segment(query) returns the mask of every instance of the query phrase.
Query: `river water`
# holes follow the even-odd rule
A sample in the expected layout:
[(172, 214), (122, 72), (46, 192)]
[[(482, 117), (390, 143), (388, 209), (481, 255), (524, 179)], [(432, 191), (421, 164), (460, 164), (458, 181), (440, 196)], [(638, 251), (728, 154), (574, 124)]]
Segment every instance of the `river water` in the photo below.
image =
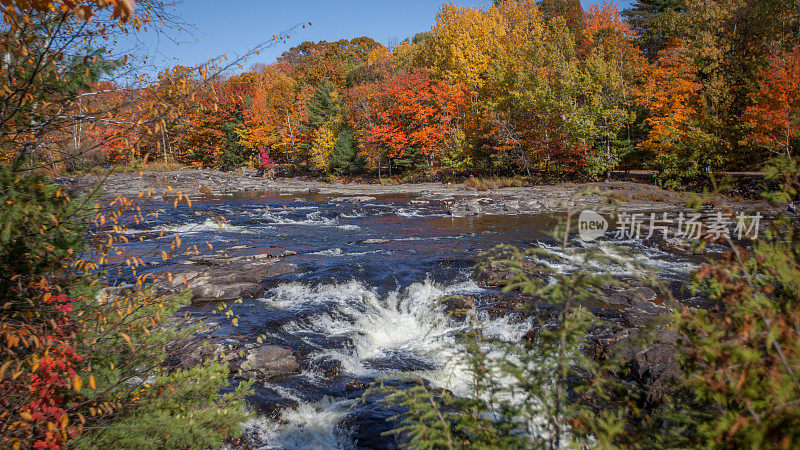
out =
[[(233, 308), (240, 317), (238, 328), (223, 324), (217, 334), (255, 342), (257, 335), (266, 335), (266, 342), (288, 348), (298, 355), (303, 369), (299, 374), (257, 385), (252, 403), (259, 416), (247, 425), (247, 435), (263, 448), (328, 448), (395, 447), (395, 437), (380, 435), (393, 426), (385, 420), (396, 413), (373, 401), (359, 402), (366, 386), (380, 377), (400, 373), (419, 375), (435, 386), (465, 394), (470, 376), (458, 357), (458, 337), (467, 325), (446, 315), (437, 299), (450, 294), (468, 294), (475, 298), (477, 315), (486, 336), (517, 342), (531, 327), (530, 320), (518, 314), (489, 314), (503, 296), (497, 290), (481, 288), (470, 276), (478, 253), (504, 242), (522, 247), (541, 246), (558, 251), (549, 235), (559, 218), (552, 215), (450, 217), (443, 204), (399, 196), (381, 196), (369, 201), (348, 201), (347, 197), (266, 194), (197, 200), (191, 208), (168, 209), (156, 220), (131, 228), (145, 240), (131, 245), (131, 251), (143, 255), (170, 238), (156, 236), (161, 229), (181, 235), (183, 248), (208, 241), (218, 250), (227, 250), (232, 254), (279, 254), (290, 249), (298, 254), (283, 259), (298, 265), (300, 271), (264, 281), (264, 293)], [(623, 243), (631, 253), (627, 260), (648, 264), (668, 281), (679, 284), (698, 261), (664, 252), (636, 240)], [(190, 307), (192, 313), (213, 319), (212, 305)], [(579, 258), (567, 259), (555, 268), (566, 272), (583, 263)], [(624, 263), (614, 270), (623, 276), (636, 269)], [(162, 270), (160, 258), (152, 257), (153, 270)], [(614, 252), (608, 241), (594, 243)], [(227, 219), (221, 227), (214, 219), (220, 215)]]

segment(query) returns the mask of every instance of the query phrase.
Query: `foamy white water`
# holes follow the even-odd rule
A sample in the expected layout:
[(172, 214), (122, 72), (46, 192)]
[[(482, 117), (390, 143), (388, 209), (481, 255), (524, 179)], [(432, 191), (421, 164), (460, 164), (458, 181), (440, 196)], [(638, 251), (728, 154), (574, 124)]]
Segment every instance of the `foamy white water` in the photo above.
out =
[[(557, 257), (557, 260), (546, 258), (534, 258), (535, 262), (548, 267), (559, 273), (570, 273), (578, 270), (595, 269), (599, 272), (614, 276), (640, 276), (655, 272), (662, 275), (677, 274), (687, 274), (696, 268), (697, 264), (693, 262), (671, 258), (671, 254), (654, 247), (644, 245), (640, 240), (622, 241), (609, 241), (602, 240), (584, 244), (584, 248), (572, 247), (564, 249), (560, 246), (543, 243), (538, 244), (540, 248), (547, 250)], [(587, 250), (601, 253), (610, 260), (596, 261), (587, 254)]]
[(294, 219), (288, 216), (296, 213), (296, 211), (288, 210), (268, 210), (262, 216), (271, 225), (300, 225), (307, 226), (334, 227), (347, 230), (359, 230), (360, 226), (349, 224), (340, 224), (336, 218), (332, 218), (324, 217), (321, 211), (314, 211), (307, 214), (301, 219)]
[[(311, 287), (298, 283), (285, 284), (273, 290), (272, 295), (263, 300), (268, 305), (281, 308), (307, 308), (313, 304), (332, 303), (334, 306), (307, 319), (289, 322), (282, 329), (297, 336), (312, 333), (332, 337), (345, 337), (353, 344), (344, 349), (320, 349), (312, 354), (312, 359), (325, 357), (340, 361), (343, 372), (355, 376), (380, 376), (387, 373), (386, 368), (376, 369), (385, 360), (399, 361), (400, 369), (411, 371), (418, 365), (434, 367), (419, 373), (436, 385), (460, 392), (466, 388), (463, 370), (454, 363), (459, 347), (455, 335), (470, 325), (450, 320), (437, 300), (441, 297), (454, 294), (477, 293), (483, 290), (471, 281), (443, 287), (430, 281), (413, 284), (401, 292), (392, 292), (382, 298), (373, 290), (356, 281), (346, 283)], [(403, 359), (408, 360), (408, 368), (403, 367)], [(315, 343), (308, 339), (307, 344), (315, 348)]]
[(261, 417), (254, 418), (245, 424), (244, 429), (245, 435), (255, 436), (258, 448), (267, 450), (276, 449), (326, 449), (343, 450), (356, 448), (355, 443), (350, 436), (349, 430), (341, 427), (340, 422), (352, 404), (352, 400), (336, 400), (326, 397), (318, 402), (308, 403), (301, 403), (295, 408), (287, 408), (281, 412), (281, 420), (277, 422)]

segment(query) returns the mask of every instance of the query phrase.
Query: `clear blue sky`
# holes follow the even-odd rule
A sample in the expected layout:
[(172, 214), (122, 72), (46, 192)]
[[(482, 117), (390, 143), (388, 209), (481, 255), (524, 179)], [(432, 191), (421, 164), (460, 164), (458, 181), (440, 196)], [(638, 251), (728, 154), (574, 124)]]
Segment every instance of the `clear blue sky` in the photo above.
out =
[[(311, 22), (312, 25), (294, 34), (287, 42), (262, 53), (254, 59), (248, 59), (248, 66), (254, 62), (270, 63), (285, 50), (304, 41), (334, 40), (364, 36), (368, 36), (384, 44), (395, 37), (399, 41), (430, 29), (442, 1), (432, 0), (380, 1), (356, 0), (289, 0), (279, 1), (257, 0), (183, 0), (176, 5), (173, 12), (183, 21), (193, 26), (181, 32), (176, 30), (165, 36), (154, 33), (145, 33), (137, 38), (150, 56), (148, 63), (160, 69), (178, 64), (191, 66), (222, 54), (239, 54), (299, 22)], [(464, 5), (485, 4), (490, 2), (477, 0), (473, 1), (454, 0), (453, 3)], [(601, 0), (580, 0), (585, 10)], [(619, 0), (620, 10), (630, 1)]]

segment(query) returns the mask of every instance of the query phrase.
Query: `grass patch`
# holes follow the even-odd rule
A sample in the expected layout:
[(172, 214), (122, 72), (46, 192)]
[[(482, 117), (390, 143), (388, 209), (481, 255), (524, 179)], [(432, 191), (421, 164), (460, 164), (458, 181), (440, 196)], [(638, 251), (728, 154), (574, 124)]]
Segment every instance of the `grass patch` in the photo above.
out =
[(520, 177), (504, 177), (482, 178), (477, 178), (473, 176), (464, 181), (464, 186), (468, 189), (474, 189), (478, 191), (484, 191), (493, 189), (497, 189), (509, 187), (522, 187), (531, 185), (526, 180)]
[(77, 175), (103, 175), (119, 173), (136, 173), (140, 171), (145, 172), (152, 172), (175, 171), (188, 167), (186, 165), (177, 163), (151, 162), (147, 163), (121, 164), (115, 165), (95, 166), (68, 172)]

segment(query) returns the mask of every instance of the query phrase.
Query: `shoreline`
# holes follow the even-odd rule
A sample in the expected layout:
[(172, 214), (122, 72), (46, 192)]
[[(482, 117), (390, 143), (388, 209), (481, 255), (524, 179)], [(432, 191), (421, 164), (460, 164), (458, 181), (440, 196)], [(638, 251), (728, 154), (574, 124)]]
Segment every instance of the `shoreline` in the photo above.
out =
[[(575, 209), (616, 210), (621, 211), (676, 210), (685, 208), (688, 201), (697, 194), (664, 190), (653, 185), (634, 181), (588, 182), (579, 183), (566, 182), (525, 187), (510, 187), (482, 190), (469, 189), (463, 183), (447, 184), (431, 182), (402, 184), (350, 183), (313, 181), (294, 178), (259, 178), (243, 173), (208, 170), (175, 170), (158, 172), (114, 173), (103, 175), (87, 175), (59, 178), (60, 183), (69, 185), (75, 193), (84, 192), (98, 183), (103, 184), (103, 197), (135, 197), (151, 188), (153, 202), (171, 198), (179, 191), (193, 199), (263, 193), (351, 197), (353, 201), (370, 201), (376, 196), (413, 196), (423, 200), (442, 201), (453, 216), (532, 214), (546, 212), (562, 212), (570, 202)], [(721, 202), (738, 211), (752, 211), (775, 212), (775, 208), (762, 200), (741, 200), (722, 197)]]

